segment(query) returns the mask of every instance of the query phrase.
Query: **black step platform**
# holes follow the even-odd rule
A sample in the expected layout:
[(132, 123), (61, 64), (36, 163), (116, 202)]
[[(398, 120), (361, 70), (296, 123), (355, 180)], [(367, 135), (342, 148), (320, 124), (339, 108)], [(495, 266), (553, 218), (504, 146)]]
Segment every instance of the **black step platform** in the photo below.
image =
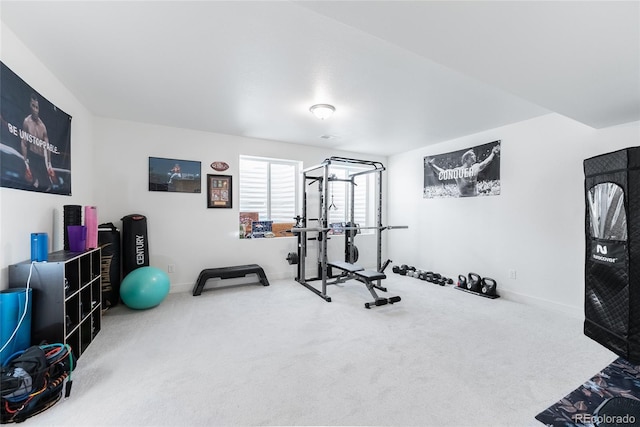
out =
[(251, 264), (247, 265), (243, 265), (227, 267), (213, 268), (202, 270), (199, 275), (193, 289), (193, 296), (197, 296), (200, 295), (208, 279), (216, 278), (225, 279), (242, 277), (254, 273), (258, 275), (260, 283), (264, 286), (268, 286), (270, 285), (262, 267), (256, 264)]

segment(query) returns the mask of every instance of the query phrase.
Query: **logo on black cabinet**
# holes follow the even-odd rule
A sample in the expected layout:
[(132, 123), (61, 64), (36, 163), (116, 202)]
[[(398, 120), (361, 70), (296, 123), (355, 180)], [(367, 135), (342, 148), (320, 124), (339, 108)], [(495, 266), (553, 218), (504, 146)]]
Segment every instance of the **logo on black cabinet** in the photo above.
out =
[(591, 246), (591, 260), (598, 263), (612, 265), (621, 263), (625, 261), (626, 248), (623, 243), (613, 242), (601, 242), (599, 243), (593, 242)]

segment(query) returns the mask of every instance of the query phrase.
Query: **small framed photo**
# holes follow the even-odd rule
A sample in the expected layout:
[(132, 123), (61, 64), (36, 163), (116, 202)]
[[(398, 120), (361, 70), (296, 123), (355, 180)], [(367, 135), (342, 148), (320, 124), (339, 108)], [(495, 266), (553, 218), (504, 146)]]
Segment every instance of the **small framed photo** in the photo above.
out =
[(232, 176), (228, 175), (217, 175), (207, 174), (207, 208), (232, 208)]

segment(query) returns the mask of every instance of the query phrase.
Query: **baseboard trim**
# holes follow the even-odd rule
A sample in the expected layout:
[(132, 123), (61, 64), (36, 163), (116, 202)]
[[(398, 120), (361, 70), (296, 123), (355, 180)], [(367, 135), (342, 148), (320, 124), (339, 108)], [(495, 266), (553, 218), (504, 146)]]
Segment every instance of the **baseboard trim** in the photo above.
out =
[(584, 308), (573, 306), (560, 303), (550, 300), (536, 297), (502, 289), (498, 291), (502, 298), (516, 302), (519, 302), (536, 307), (566, 314), (573, 318), (580, 319), (584, 319)]

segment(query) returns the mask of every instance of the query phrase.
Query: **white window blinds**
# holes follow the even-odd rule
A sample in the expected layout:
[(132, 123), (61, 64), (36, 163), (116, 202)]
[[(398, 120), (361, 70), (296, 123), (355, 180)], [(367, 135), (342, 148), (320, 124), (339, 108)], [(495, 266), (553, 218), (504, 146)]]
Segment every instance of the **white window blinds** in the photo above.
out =
[(298, 186), (300, 162), (277, 159), (262, 158), (246, 156), (240, 156), (239, 169), (240, 174), (239, 195), (241, 212), (259, 212), (259, 220), (271, 220), (275, 222), (293, 222), (297, 212)]

